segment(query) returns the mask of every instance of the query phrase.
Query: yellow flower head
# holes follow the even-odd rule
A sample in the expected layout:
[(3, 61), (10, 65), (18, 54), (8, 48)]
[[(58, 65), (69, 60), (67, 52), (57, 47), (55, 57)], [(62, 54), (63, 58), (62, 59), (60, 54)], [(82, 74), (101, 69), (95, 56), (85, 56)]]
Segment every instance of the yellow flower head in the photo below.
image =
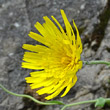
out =
[[(35, 25), (36, 29), (40, 32), (41, 35), (38, 34), (30, 31), (29, 36), (37, 41), (38, 41), (45, 45), (33, 45), (25, 44), (24, 43), (23, 48), (32, 52), (25, 52), (23, 60), (26, 62), (22, 62), (22, 67), (25, 68), (37, 70), (35, 71), (30, 73), (31, 76), (26, 78), (26, 82), (28, 83), (32, 83), (30, 85), (32, 89), (41, 88), (37, 91), (36, 92), (40, 95), (45, 94), (45, 93), (50, 95), (44, 98), (48, 100), (51, 99), (55, 97), (65, 88), (66, 88), (65, 91), (61, 97), (65, 96), (69, 91), (75, 84), (77, 80), (76, 72), (80, 69), (82, 68), (82, 62), (80, 59), (80, 55), (82, 51), (82, 45), (78, 30), (74, 21), (73, 19), (73, 23), (74, 27), (75, 27), (77, 36), (75, 38), (75, 35), (71, 25), (70, 24), (63, 10), (61, 10), (61, 14), (65, 24), (66, 32), (63, 29), (59, 22), (52, 16), (51, 16), (54, 21), (57, 25), (57, 26), (50, 20), (47, 16), (43, 17), (45, 21), (46, 22), (41, 25), (38, 21)], [(57, 28), (58, 25), (59, 29)]]

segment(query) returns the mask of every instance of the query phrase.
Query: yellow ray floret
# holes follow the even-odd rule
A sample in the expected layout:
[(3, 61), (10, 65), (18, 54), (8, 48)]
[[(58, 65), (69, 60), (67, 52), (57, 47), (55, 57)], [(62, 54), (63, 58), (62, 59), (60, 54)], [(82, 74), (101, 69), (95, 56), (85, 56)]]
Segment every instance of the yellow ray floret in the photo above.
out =
[(45, 23), (41, 24), (38, 21), (35, 25), (36, 29), (38, 30), (40, 34), (39, 34), (32, 32), (29, 33), (29, 36), (35, 40), (45, 45), (36, 45), (24, 44), (23, 47), (25, 49), (31, 52), (25, 52), (23, 59), (22, 66), (24, 68), (32, 69), (36, 71), (30, 73), (30, 77), (25, 78), (27, 83), (30, 83), (31, 88), (33, 89), (40, 88), (36, 93), (37, 93), (40, 95), (45, 94), (49, 94), (45, 99), (49, 100), (55, 97), (60, 94), (60, 93), (65, 87), (65, 90), (61, 97), (65, 96), (69, 91), (75, 84), (77, 82), (77, 78), (76, 73), (78, 70), (82, 68), (82, 61), (80, 60), (80, 56), (82, 52), (82, 45), (78, 30), (74, 21), (73, 19), (73, 24), (76, 30), (76, 37), (71, 25), (68, 20), (63, 10), (61, 10), (61, 14), (65, 24), (66, 32), (63, 29), (59, 22), (52, 16), (51, 16), (54, 21), (57, 25), (57, 27), (47, 16), (43, 17), (45, 21)]

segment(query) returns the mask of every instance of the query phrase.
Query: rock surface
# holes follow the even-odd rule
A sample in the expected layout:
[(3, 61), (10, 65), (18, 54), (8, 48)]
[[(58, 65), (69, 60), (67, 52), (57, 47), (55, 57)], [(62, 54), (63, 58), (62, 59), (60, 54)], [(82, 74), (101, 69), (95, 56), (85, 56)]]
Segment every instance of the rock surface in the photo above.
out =
[[(24, 89), (26, 91), (25, 77), (29, 75), (30, 70), (22, 69), (21, 66), (22, 58), (24, 50), (22, 49), (22, 45), (25, 43), (33, 44), (38, 43), (27, 36), (30, 30), (37, 32), (33, 25), (38, 21), (42, 24), (44, 22), (42, 16), (49, 16), (54, 15), (59, 21), (62, 25), (64, 27), (63, 21), (60, 14), (60, 9), (64, 9), (70, 22), (72, 23), (72, 19), (74, 19), (81, 33), (82, 41), (84, 44), (84, 51), (82, 55), (83, 59), (85, 60), (98, 59), (110, 61), (110, 19), (105, 30), (104, 37), (101, 42), (100, 47), (95, 51), (92, 49), (92, 45), (96, 43), (95, 41), (91, 41), (91, 35), (95, 28), (94, 25), (99, 24), (100, 26), (100, 21), (99, 16), (105, 8), (107, 4), (107, 0), (80, 0), (82, 1), (74, 0), (19, 0), (0, 0), (0, 82), (8, 89), (14, 92), (19, 93), (24, 93)], [(110, 79), (110, 68), (104, 65), (98, 65), (86, 66), (84, 65), (83, 69), (78, 72), (78, 80), (76, 84), (64, 98), (57, 97), (56, 100), (61, 100), (66, 103), (70, 103), (78, 101), (94, 99), (98, 97), (110, 97), (110, 84), (106, 81)], [(0, 110), (60, 110), (61, 106), (41, 106), (36, 104), (29, 100), (25, 101), (21, 98), (9, 95), (0, 89)], [(88, 105), (83, 105), (85, 106), (79, 106), (66, 109), (68, 110), (93, 110), (95, 107)], [(88, 46), (90, 41), (91, 46)], [(107, 108), (104, 109), (107, 110)]]

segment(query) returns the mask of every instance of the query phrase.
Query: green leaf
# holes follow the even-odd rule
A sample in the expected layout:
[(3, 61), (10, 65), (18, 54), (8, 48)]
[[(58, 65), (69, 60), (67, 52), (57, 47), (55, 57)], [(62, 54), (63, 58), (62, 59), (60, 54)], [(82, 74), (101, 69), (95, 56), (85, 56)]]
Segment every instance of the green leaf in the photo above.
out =
[(102, 98), (97, 99), (96, 104), (95, 102), (95, 107), (104, 107), (104, 106), (106, 102), (106, 100), (105, 99), (101, 97)]
[(61, 105), (64, 105), (64, 103), (60, 101), (52, 100), (54, 101), (46, 101), (46, 103), (53, 103)]
[(110, 100), (107, 100), (106, 103), (109, 107), (110, 105)]

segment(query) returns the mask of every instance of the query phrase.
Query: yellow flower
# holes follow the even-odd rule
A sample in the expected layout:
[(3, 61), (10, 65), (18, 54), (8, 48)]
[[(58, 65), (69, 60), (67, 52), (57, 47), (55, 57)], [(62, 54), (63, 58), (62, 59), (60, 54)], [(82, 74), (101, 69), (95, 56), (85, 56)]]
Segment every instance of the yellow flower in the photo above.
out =
[[(40, 32), (41, 35), (38, 34), (30, 31), (29, 36), (37, 41), (38, 41), (45, 45), (33, 45), (25, 44), (24, 43), (23, 48), (32, 52), (25, 52), (23, 60), (26, 62), (22, 62), (22, 67), (25, 68), (37, 70), (29, 74), (32, 76), (25, 78), (27, 83), (31, 83), (30, 85), (32, 89), (41, 88), (37, 91), (36, 92), (40, 95), (45, 94), (45, 93), (50, 95), (44, 98), (48, 100), (51, 99), (55, 97), (65, 88), (66, 88), (65, 91), (61, 97), (65, 96), (69, 91), (75, 84), (77, 80), (76, 72), (80, 69), (82, 68), (82, 62), (80, 59), (80, 55), (82, 51), (82, 45), (78, 30), (74, 21), (73, 19), (73, 23), (74, 27), (75, 27), (77, 36), (75, 38), (75, 35), (71, 25), (70, 24), (63, 10), (61, 10), (61, 14), (64, 21), (66, 32), (63, 29), (59, 22), (52, 16), (51, 16), (54, 21), (57, 25), (57, 26), (50, 20), (47, 16), (43, 17), (45, 21), (46, 22), (41, 25), (38, 21), (35, 25), (36, 29)], [(59, 28), (57, 28), (58, 25)]]

